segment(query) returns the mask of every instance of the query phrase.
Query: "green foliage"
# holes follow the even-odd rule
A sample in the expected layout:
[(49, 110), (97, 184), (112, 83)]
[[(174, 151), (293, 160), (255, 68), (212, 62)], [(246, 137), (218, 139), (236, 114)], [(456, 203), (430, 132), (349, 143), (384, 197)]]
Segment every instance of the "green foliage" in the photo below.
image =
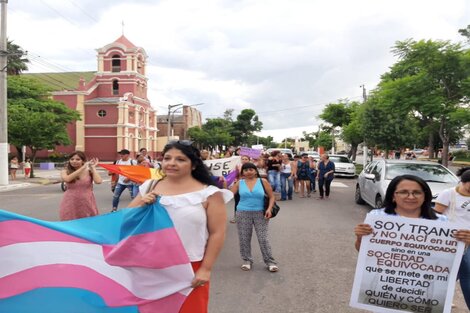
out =
[(35, 80), (18, 75), (14, 76), (8, 78), (8, 139), (11, 144), (19, 147), (24, 145), (30, 148), (33, 152), (33, 162), (36, 151), (44, 149), (53, 149), (57, 145), (69, 145), (71, 142), (66, 129), (68, 124), (80, 119), (79, 113), (69, 108), (64, 104), (50, 99), (48, 93), (48, 89)]
[(330, 132), (322, 131), (320, 131), (315, 142), (315, 146), (321, 146), (325, 148), (325, 150), (330, 150), (332, 147), (332, 142), (333, 138)]
[(7, 50), (8, 54), (7, 61), (7, 75), (19, 75), (23, 71), (28, 70), (27, 63), (29, 63), (28, 59), (24, 57), (26, 54), (20, 46), (13, 43), (13, 41), (7, 40)]
[[(365, 120), (369, 127), (377, 125), (379, 132), (390, 131), (389, 136), (394, 138), (385, 141), (385, 133), (375, 134), (366, 129), (368, 139), (385, 147), (397, 145), (401, 147), (410, 145), (409, 136), (400, 135), (393, 125), (398, 122), (403, 125), (402, 131), (413, 135), (415, 139), (410, 144), (417, 144), (421, 140), (428, 137), (428, 146), (432, 147), (436, 146), (434, 134), (438, 134), (444, 148), (445, 156), (449, 144), (458, 140), (462, 135), (462, 130), (470, 121), (467, 113), (470, 93), (470, 54), (468, 50), (463, 50), (459, 44), (453, 44), (447, 41), (422, 41), (407, 40), (396, 43), (392, 51), (400, 59), (391, 68), (390, 72), (384, 74), (378, 88), (374, 91), (375, 96), (374, 103), (370, 105), (365, 117), (370, 118), (374, 115), (375, 123)], [(384, 125), (376, 124), (381, 120)], [(388, 116), (389, 120), (382, 120)], [(392, 125), (387, 126), (390, 120)]]
[(250, 109), (243, 109), (237, 117), (235, 121), (232, 126), (232, 130), (231, 134), (234, 138), (234, 145), (248, 145), (248, 138), (253, 135), (253, 133), (262, 130), (262, 123), (259, 119), (254, 110)]
[(350, 105), (346, 102), (341, 101), (338, 103), (331, 103), (326, 106), (323, 110), (319, 117), (329, 123), (334, 127), (342, 127), (350, 123), (351, 119), (351, 115), (352, 109)]

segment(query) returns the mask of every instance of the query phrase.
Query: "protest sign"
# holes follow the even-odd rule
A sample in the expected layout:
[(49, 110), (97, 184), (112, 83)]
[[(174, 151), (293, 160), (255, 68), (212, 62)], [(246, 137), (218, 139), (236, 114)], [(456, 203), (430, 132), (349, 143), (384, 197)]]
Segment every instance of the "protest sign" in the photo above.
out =
[(241, 161), (239, 156), (234, 156), (234, 157), (219, 159), (209, 160), (205, 160), (204, 163), (209, 169), (211, 173), (215, 176), (224, 176), (228, 175), (231, 171), (236, 169), (237, 163), (238, 165)]
[(246, 147), (240, 147), (240, 155), (243, 156), (247, 156), (251, 158), (255, 159), (259, 158), (261, 154), (261, 150), (257, 149), (250, 148)]
[(450, 312), (456, 277), (464, 248), (464, 243), (453, 238), (453, 234), (459, 227), (452, 223), (430, 220), (368, 214), (365, 222), (373, 227), (373, 234), (363, 237), (359, 254), (354, 283), (350, 302), (351, 306), (376, 312), (414, 312), (433, 313)]

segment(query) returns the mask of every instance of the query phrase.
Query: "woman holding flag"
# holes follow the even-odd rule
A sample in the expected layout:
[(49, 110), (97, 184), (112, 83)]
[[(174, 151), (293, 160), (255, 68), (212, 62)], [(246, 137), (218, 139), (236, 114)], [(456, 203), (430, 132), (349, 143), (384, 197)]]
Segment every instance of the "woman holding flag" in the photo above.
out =
[(158, 195), (161, 204), (165, 207), (169, 214), (191, 262), (195, 273), (192, 283), (193, 290), (182, 306), (180, 313), (198, 313), (207, 312), (209, 297), (209, 284), (212, 268), (223, 245), (226, 228), (226, 211), (225, 204), (234, 196), (229, 190), (222, 190), (214, 186), (214, 181), (211, 177), (201, 158), (199, 150), (193, 147), (191, 141), (173, 141), (166, 145), (163, 152), (162, 170), (166, 176), (156, 184), (149, 180), (141, 184), (139, 194), (128, 207), (137, 207), (155, 202)]

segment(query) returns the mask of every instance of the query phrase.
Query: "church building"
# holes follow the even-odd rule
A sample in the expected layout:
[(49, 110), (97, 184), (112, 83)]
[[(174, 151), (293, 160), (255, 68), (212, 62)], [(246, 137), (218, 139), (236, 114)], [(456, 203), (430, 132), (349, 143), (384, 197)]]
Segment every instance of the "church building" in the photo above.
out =
[[(150, 156), (154, 157), (157, 150), (157, 111), (153, 109), (147, 96), (147, 84), (146, 69), (147, 55), (144, 49), (134, 45), (123, 35), (113, 42), (97, 50), (97, 72), (69, 73), (48, 73), (47, 77), (39, 74), (28, 74), (36, 77), (45, 83), (51, 76), (58, 75), (55, 80), (64, 81), (63, 75), (73, 74), (75, 78), (74, 86), (65, 87), (60, 90), (55, 85), (55, 90), (52, 94), (54, 100), (62, 102), (80, 113), (82, 119), (67, 127), (72, 142), (71, 146), (60, 146), (56, 147), (57, 152), (67, 154), (76, 150), (84, 151), (88, 157), (96, 157), (104, 161), (114, 160), (118, 157), (117, 152), (123, 149), (131, 150), (131, 157), (135, 156), (141, 148), (146, 148)], [(38, 153), (38, 157), (47, 157), (50, 152), (42, 151)]]

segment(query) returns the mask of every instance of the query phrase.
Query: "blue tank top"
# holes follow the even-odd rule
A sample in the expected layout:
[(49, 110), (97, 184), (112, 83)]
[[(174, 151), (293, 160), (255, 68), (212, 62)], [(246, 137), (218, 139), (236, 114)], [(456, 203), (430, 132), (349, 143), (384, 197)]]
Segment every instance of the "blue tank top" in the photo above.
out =
[(264, 208), (264, 190), (262, 184), (261, 179), (257, 179), (257, 180), (252, 191), (250, 191), (244, 179), (240, 180), (239, 188), (240, 201), (237, 207), (237, 211), (262, 211)]

